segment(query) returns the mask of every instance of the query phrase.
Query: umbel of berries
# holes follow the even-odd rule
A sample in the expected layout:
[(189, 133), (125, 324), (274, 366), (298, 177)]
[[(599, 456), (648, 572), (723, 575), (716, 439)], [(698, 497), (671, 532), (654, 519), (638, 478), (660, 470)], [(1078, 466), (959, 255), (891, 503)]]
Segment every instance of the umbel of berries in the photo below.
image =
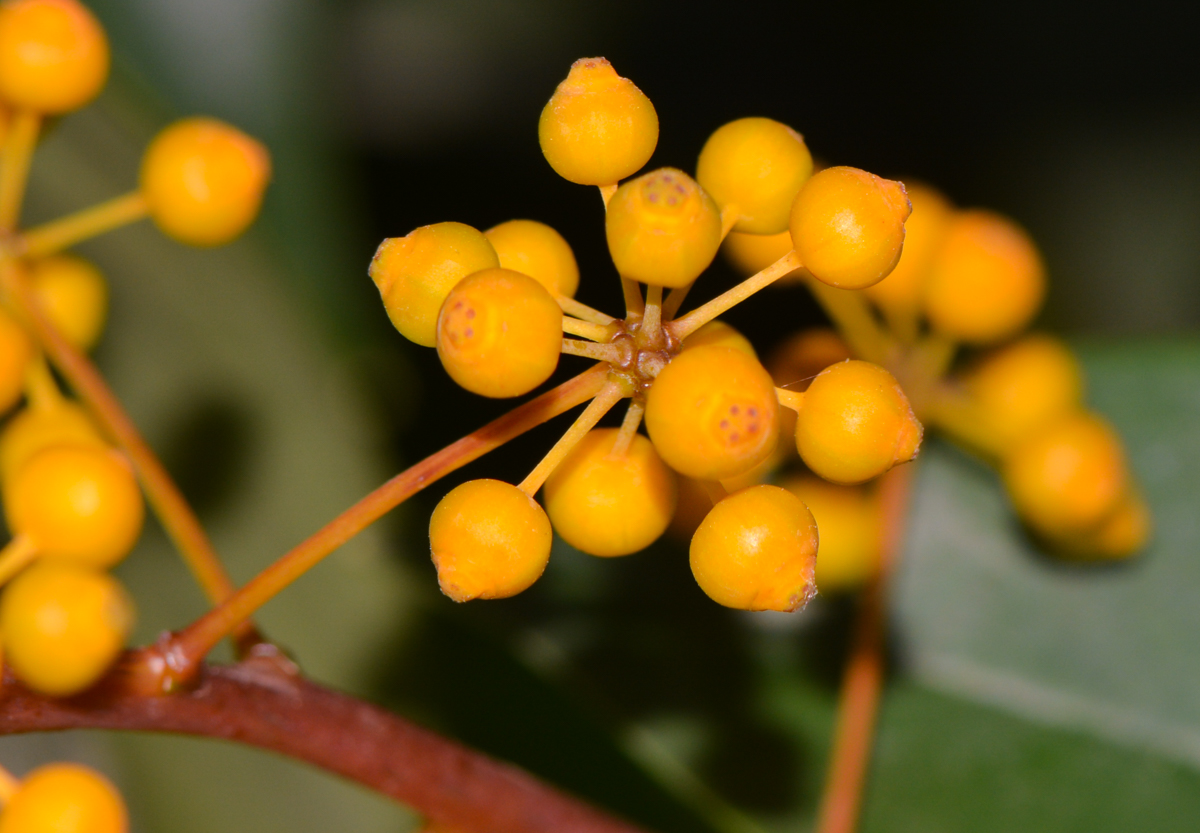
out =
[[(915, 456), (922, 433), (903, 392), (886, 369), (860, 361), (829, 367), (806, 394), (778, 388), (744, 337), (716, 320), (723, 312), (801, 266), (825, 285), (859, 290), (886, 277), (900, 256), (909, 204), (903, 186), (854, 168), (833, 168), (813, 176), (812, 158), (800, 133), (769, 118), (743, 118), (717, 129), (701, 153), (695, 177), (676, 167), (640, 172), (658, 144), (658, 118), (648, 97), (601, 57), (577, 61), (544, 108), (537, 128), (542, 150), (553, 170), (574, 183), (598, 186), (605, 206), (605, 236), (627, 305), (623, 317), (611, 316), (573, 300), (580, 274), (569, 245), (553, 228), (533, 219), (506, 220), (483, 233), (458, 222), (440, 222), (382, 242), (369, 270), (396, 330), (417, 344), (435, 348), (449, 375), (469, 392), (494, 398), (528, 394), (551, 376), (562, 354), (588, 359), (593, 367), (547, 396), (552, 401), (566, 390), (588, 404), (572, 426), (519, 485), (476, 479), (451, 490), (437, 507), (430, 522), (431, 553), (443, 591), (454, 600), (509, 597), (537, 580), (550, 556), (552, 529), (582, 552), (610, 558), (642, 550), (666, 531), (675, 510), (680, 475), (704, 483), (713, 503), (691, 542), (691, 565), (700, 588), (720, 604), (750, 610), (799, 610), (813, 595), (819, 532), (810, 512), (796, 495), (773, 485), (748, 485), (777, 459), (783, 411), (796, 410), (795, 444), (814, 472), (841, 483), (866, 481)], [(686, 312), (685, 300), (733, 229), (750, 235), (791, 235), (784, 251), (740, 285)], [(619, 427), (598, 428), (599, 420), (623, 399), (629, 401)]]

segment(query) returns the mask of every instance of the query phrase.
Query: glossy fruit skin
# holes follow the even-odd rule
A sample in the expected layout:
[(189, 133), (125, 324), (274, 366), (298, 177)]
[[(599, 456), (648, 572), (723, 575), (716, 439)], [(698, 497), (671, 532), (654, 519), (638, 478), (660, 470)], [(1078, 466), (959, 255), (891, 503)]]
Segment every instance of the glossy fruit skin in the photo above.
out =
[(107, 574), (82, 565), (42, 560), (23, 571), (5, 588), (0, 600), (0, 632), (3, 636), (5, 661), (22, 681), (32, 689), (52, 696), (65, 697), (87, 689), (104, 674), (121, 651), (133, 622), (133, 607), (128, 595), (119, 583)]
[(548, 561), (553, 537), (550, 520), (535, 500), (514, 486), (495, 480), (484, 479), (466, 482), (449, 492), (435, 508), (430, 521), (431, 552), (443, 593), (459, 603), (477, 598), (489, 599), (506, 598), (525, 590), (540, 577)]
[(862, 170), (849, 167), (831, 167), (813, 175), (797, 195), (791, 210), (789, 228), (795, 249), (802, 263), (815, 278), (831, 286), (848, 289), (861, 289), (879, 282), (889, 274), (899, 259), (905, 234), (904, 223), (912, 209), (902, 183), (886, 180)]
[(543, 154), (556, 173), (574, 183), (588, 185), (612, 185), (633, 174), (645, 165), (656, 147), (658, 135), (658, 117), (650, 100), (630, 81), (617, 75), (610, 63), (604, 58), (585, 58), (574, 62), (566, 79), (561, 82), (541, 113), (538, 128), (539, 141)]
[(623, 184), (609, 201), (605, 226), (609, 252), (619, 273), (629, 279), (670, 288), (682, 287), (692, 282), (711, 264), (721, 244), (721, 216), (716, 204), (690, 176), (676, 169), (661, 168)]
[(886, 278), (864, 290), (868, 297), (883, 309), (899, 314), (914, 315), (919, 312), (924, 295), (925, 282), (954, 210), (948, 199), (937, 190), (923, 184), (905, 182), (905, 189), (912, 206), (912, 213), (904, 223), (905, 231), (902, 252), (896, 265)]
[(689, 554), (693, 574), (702, 590), (715, 601), (727, 607), (745, 610), (770, 610), (790, 612), (803, 608), (816, 592), (814, 576), (818, 545), (817, 524), (800, 498), (777, 486), (759, 484), (735, 493), (720, 501), (704, 519), (693, 536)]
[(139, 537), (144, 519), (144, 502), (130, 466), (117, 452), (86, 445), (59, 445), (45, 448), (32, 455), (17, 472), (5, 494), (5, 509), (10, 530), (30, 536), (36, 543), (43, 558), (72, 562), (102, 569), (116, 564), (130, 552)]
[(645, 423), (648, 434), (665, 462), (680, 473), (703, 480), (721, 480), (743, 474), (770, 456), (777, 442), (777, 403), (773, 381), (759, 362), (741, 350), (719, 345), (709, 345), (683, 351), (673, 358), (652, 384), (646, 397)]
[(29, 280), (43, 310), (58, 330), (73, 346), (83, 351), (89, 350), (95, 345), (103, 331), (108, 311), (108, 289), (106, 281), (97, 267), (85, 259), (69, 254), (58, 254), (33, 261), (29, 266)]
[(1010, 497), (1022, 519), (1036, 531), (1051, 538), (1074, 538), (1094, 531), (1117, 510), (1130, 490), (1130, 477), (1119, 437), (1107, 422), (1092, 414), (1076, 412), (1057, 419), (1026, 438), (1003, 461), (1003, 475)]
[(97, 20), (83, 5), (73, 0), (8, 0), (0, 5), (0, 99), (13, 106), (45, 114), (60, 114), (77, 109), (96, 97), (106, 81), (110, 59), (107, 39)]
[(147, 148), (141, 168), (141, 189), (154, 221), (164, 233), (182, 242), (196, 246), (214, 246), (226, 243), (241, 234), (257, 216), (271, 173), (270, 155), (261, 143), (226, 123), (210, 118), (189, 118), (175, 122), (159, 133)]
[(724, 346), (739, 350), (754, 358), (758, 357), (751, 342), (742, 334), (726, 322), (719, 320), (711, 320), (686, 337), (681, 344), (681, 350), (688, 350), (703, 346)]
[(0, 308), (0, 414), (5, 413), (19, 401), (23, 394), (26, 371), (34, 354), (34, 347), (21, 325)]
[(815, 574), (817, 585), (823, 593), (847, 592), (862, 587), (878, 568), (881, 533), (878, 506), (866, 489), (834, 484), (810, 475), (789, 477), (780, 485), (804, 502), (816, 521), (820, 535), (820, 545)]
[(0, 482), (6, 494), (18, 470), (36, 453), (50, 446), (63, 444), (91, 446), (102, 450), (106, 445), (83, 408), (73, 402), (65, 400), (50, 407), (29, 407), (16, 414), (0, 432)]
[(925, 287), (924, 308), (931, 325), (941, 333), (965, 343), (979, 345), (995, 343), (1016, 334), (1028, 324), (1041, 305), (1045, 291), (1045, 269), (1038, 251), (1026, 232), (1009, 219), (988, 211), (971, 210), (960, 213), (949, 221), (937, 253), (933, 259)]
[(545, 508), (555, 530), (568, 543), (585, 553), (606, 557), (629, 555), (644, 549), (660, 537), (668, 526), (675, 511), (677, 493), (676, 476), (662, 461), (649, 439), (636, 434), (628, 449), (620, 456), (611, 453), (619, 432), (617, 429), (596, 429), (587, 434), (548, 478), (544, 487)]
[[(745, 277), (753, 275), (769, 266), (792, 251), (793, 247), (790, 231), (785, 231), (778, 234), (770, 235), (747, 234), (732, 232), (725, 238), (721, 250), (737, 272)], [(800, 270), (795, 270), (776, 281), (792, 281), (799, 276)]]
[(792, 203), (813, 169), (812, 157), (801, 135), (786, 125), (768, 118), (751, 117), (736, 120), (719, 127), (706, 142), (698, 159), (696, 179), (720, 207), (736, 206), (738, 218), (733, 228), (737, 232), (772, 236), (787, 230)]
[(557, 366), (562, 344), (562, 312), (553, 298), (540, 283), (521, 273), (499, 268), (476, 272), (460, 281), (446, 298), (439, 315), (436, 347), (444, 368), (459, 385), (472, 392), (495, 399), (525, 394), (548, 379)]
[(988, 416), (999, 447), (1011, 448), (1045, 424), (1080, 407), (1084, 388), (1082, 370), (1077, 359), (1062, 341), (1045, 334), (1031, 334), (987, 353), (963, 374), (961, 383), (968, 393)]
[(104, 777), (92, 769), (75, 764), (57, 763), (40, 767), (26, 776), (0, 816), (0, 833), (127, 833), (129, 826), (127, 810), (118, 790)]
[(551, 293), (573, 298), (579, 283), (579, 269), (571, 248), (565, 239), (554, 229), (546, 224), (531, 220), (511, 220), (488, 229), (484, 234), (495, 250), (501, 267), (519, 272), (535, 279)]
[(455, 222), (444, 222), (418, 228), (403, 237), (385, 239), (376, 252), (369, 269), (369, 275), (379, 290), (389, 318), (395, 327), (404, 337), (421, 346), (432, 347), (436, 345), (438, 316), (445, 299), (456, 284), (468, 275), (481, 270), (500, 267), (499, 260), (494, 249), (483, 234), (470, 226)]
[(821, 372), (808, 388), (796, 422), (796, 444), (800, 456), (813, 472), (831, 482), (849, 485), (866, 481), (883, 473), (895, 465), (915, 458), (921, 441), (922, 430), (903, 391), (890, 373), (877, 365), (850, 359), (832, 366)]

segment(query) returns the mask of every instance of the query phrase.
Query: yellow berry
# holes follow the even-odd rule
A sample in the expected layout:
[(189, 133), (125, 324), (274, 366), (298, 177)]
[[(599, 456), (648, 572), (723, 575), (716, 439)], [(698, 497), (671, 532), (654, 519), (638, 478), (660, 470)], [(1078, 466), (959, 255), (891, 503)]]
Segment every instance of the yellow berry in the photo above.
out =
[[(724, 255), (738, 273), (746, 277), (756, 274), (791, 252), (793, 248), (791, 234), (787, 231), (772, 235), (745, 234), (734, 231), (727, 236), (722, 246)], [(799, 275), (799, 270), (793, 270), (778, 281), (792, 280)]]
[(686, 350), (698, 347), (715, 345), (729, 347), (744, 352), (753, 358), (757, 358), (757, 354), (749, 340), (729, 324), (719, 320), (711, 320), (684, 339), (681, 345), (681, 350)]
[(496, 480), (482, 479), (465, 483), (450, 491), (437, 505), (430, 519), (431, 551), (442, 593), (461, 603), (476, 598), (493, 599), (510, 597), (526, 589), (540, 577), (548, 561), (553, 537), (550, 521), (543, 509), (529, 496), (514, 486)]
[(674, 357), (653, 382), (646, 397), (645, 424), (650, 437), (665, 462), (680, 473), (704, 480), (720, 480), (743, 474), (770, 456), (777, 442), (777, 401), (772, 380), (760, 363), (742, 350), (717, 344), (687, 350)]
[(658, 135), (658, 117), (651, 102), (632, 82), (617, 75), (610, 63), (604, 58), (588, 58), (576, 61), (541, 113), (538, 130), (542, 152), (553, 169), (561, 176), (574, 183), (588, 185), (611, 185), (635, 173), (648, 161), (656, 146)]
[(144, 504), (135, 478), (127, 462), (115, 451), (84, 445), (59, 445), (46, 448), (31, 456), (17, 472), (5, 494), (5, 506), (9, 529), (32, 538), (44, 557), (106, 568), (122, 560), (134, 546), (140, 533), (144, 517)]
[(760, 485), (745, 489), (721, 500), (703, 520), (692, 537), (690, 548), (690, 561), (693, 574), (702, 590), (715, 601), (727, 607), (748, 610), (770, 610), (791, 612), (803, 608), (816, 592), (814, 576), (818, 545), (817, 526), (811, 513), (799, 498), (778, 486)]
[(28, 407), (14, 416), (0, 433), (0, 482), (7, 493), (18, 470), (37, 452), (54, 445), (86, 445), (104, 449), (106, 445), (86, 412), (77, 404), (64, 400), (47, 407)]
[[(53, 696), (69, 696), (90, 687), (106, 672), (121, 651), (133, 622), (133, 607), (128, 595), (116, 580), (107, 574), (83, 565), (41, 561), (27, 568), (6, 587), (0, 599), (0, 632), (4, 641), (5, 661), (20, 680), (32, 689)], [(0, 819), (7, 820), (7, 809)]]
[(519, 272), (535, 279), (552, 293), (573, 298), (579, 283), (579, 270), (573, 253), (568, 243), (558, 232), (548, 225), (533, 220), (512, 220), (488, 229), (484, 234), (495, 250), (501, 267)]
[(19, 401), (23, 393), (27, 369), (34, 354), (33, 345), (25, 331), (15, 320), (0, 308), (0, 414), (5, 413)]
[(253, 221), (258, 213), (271, 172), (270, 156), (261, 143), (229, 125), (212, 118), (189, 118), (174, 123), (159, 133), (146, 150), (141, 169), (141, 190), (153, 219), (163, 232), (182, 242), (198, 246), (213, 246), (226, 243), (242, 233)]
[(83, 5), (73, 0), (8, 0), (0, 5), (0, 98), (14, 107), (46, 114), (60, 114), (79, 108), (95, 97), (104, 85), (109, 69), (109, 48), (104, 32), (95, 18)]
[(886, 278), (865, 290), (868, 296), (884, 310), (903, 315), (915, 315), (920, 311), (925, 283), (929, 270), (953, 211), (951, 204), (941, 193), (925, 185), (906, 183), (905, 187), (913, 211), (905, 223), (905, 232), (902, 251), (896, 266)]
[(988, 211), (971, 210), (960, 213), (950, 220), (929, 272), (925, 288), (925, 312), (932, 326), (951, 338), (972, 344), (986, 344), (1002, 340), (1016, 333), (1026, 326), (1040, 307), (1045, 291), (1045, 272), (1039, 253), (1026, 232), (1010, 220)]
[(590, 432), (553, 471), (544, 485), (545, 508), (555, 530), (565, 541), (581, 551), (598, 556), (623, 556), (642, 550), (659, 538), (670, 523), (676, 504), (676, 477), (663, 462), (648, 439), (636, 434), (628, 449), (619, 455), (612, 452), (618, 429), (598, 429)]
[(438, 321), (437, 351), (445, 369), (458, 384), (474, 393), (495, 398), (511, 397), (526, 393), (548, 379), (557, 366), (562, 344), (562, 311), (548, 291), (533, 278), (508, 269), (494, 268), (477, 272), (461, 280), (445, 299)]
[(1079, 536), (1093, 531), (1114, 513), (1129, 491), (1130, 479), (1120, 439), (1107, 423), (1095, 415), (1079, 412), (1060, 417), (1024, 439), (1004, 461), (1003, 474), (1009, 494), (1019, 514), (1035, 531), (1052, 538)]
[(716, 204), (688, 175), (676, 169), (662, 168), (621, 185), (610, 201), (606, 216), (606, 236), (611, 257), (619, 273), (623, 276), (640, 282), (674, 288), (685, 286), (695, 280), (711, 263), (721, 243), (721, 219)]
[(876, 477), (896, 465), (914, 458), (921, 442), (922, 430), (902, 389), (890, 373), (877, 365), (857, 360), (848, 360), (827, 368), (816, 377), (805, 393), (796, 424), (796, 443), (798, 451), (807, 466), (820, 477), (840, 484), (854, 484)]
[(744, 118), (726, 124), (713, 133), (704, 145), (698, 161), (696, 179), (722, 209), (736, 208), (737, 220), (733, 228), (738, 232), (762, 235), (773, 235), (787, 230), (792, 202), (812, 172), (814, 162), (802, 136), (786, 125), (767, 118)]
[(1026, 335), (1017, 341), (987, 353), (963, 374), (962, 384), (988, 416), (999, 447), (1010, 447), (1046, 423), (1079, 407), (1083, 391), (1083, 375), (1078, 362), (1068, 347), (1058, 339), (1042, 334)]
[(875, 572), (878, 566), (880, 537), (879, 507), (865, 488), (837, 485), (808, 474), (787, 479), (781, 485), (804, 502), (815, 518), (820, 534), (820, 548), (816, 566), (816, 582), (823, 592), (849, 591), (862, 586)]
[(119, 792), (105, 777), (90, 768), (73, 764), (56, 763), (40, 767), (25, 777), (0, 814), (0, 833), (127, 833), (129, 826), (127, 810)]
[(436, 345), (438, 316), (445, 299), (456, 284), (466, 276), (480, 270), (499, 267), (499, 259), (491, 244), (481, 232), (467, 225), (455, 222), (444, 222), (418, 228), (403, 237), (385, 239), (376, 252), (369, 268), (369, 275), (379, 290), (389, 318), (398, 331), (409, 340), (422, 346), (431, 347)]
[(912, 210), (903, 185), (851, 167), (833, 167), (820, 171), (806, 182), (792, 205), (789, 227), (794, 247), (802, 263), (816, 279), (832, 286), (848, 289), (861, 289), (877, 283), (889, 274), (899, 259), (905, 234), (904, 223)]
[(108, 309), (108, 287), (102, 274), (92, 263), (74, 255), (60, 254), (33, 261), (29, 266), (29, 279), (43, 310), (62, 335), (76, 348), (86, 351), (94, 346), (103, 331)]

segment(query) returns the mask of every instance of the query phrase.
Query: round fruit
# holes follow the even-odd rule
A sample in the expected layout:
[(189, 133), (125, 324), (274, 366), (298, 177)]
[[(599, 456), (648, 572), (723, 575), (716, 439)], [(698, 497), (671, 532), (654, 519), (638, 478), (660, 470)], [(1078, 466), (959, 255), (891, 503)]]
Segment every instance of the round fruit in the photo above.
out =
[(74, 0), (9, 0), (0, 5), (0, 99), (14, 107), (46, 114), (61, 114), (81, 107), (96, 96), (105, 83), (109, 68), (109, 50), (104, 31), (89, 10)]
[(495, 250), (501, 267), (519, 272), (535, 279), (553, 294), (574, 298), (579, 282), (579, 268), (568, 242), (553, 227), (531, 220), (511, 220), (489, 229), (483, 233)]

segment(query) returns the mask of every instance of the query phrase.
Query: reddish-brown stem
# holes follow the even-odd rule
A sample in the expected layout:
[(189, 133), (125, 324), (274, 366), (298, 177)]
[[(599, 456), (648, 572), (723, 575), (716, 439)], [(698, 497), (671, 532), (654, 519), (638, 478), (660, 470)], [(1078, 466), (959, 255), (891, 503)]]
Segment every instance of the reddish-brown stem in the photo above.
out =
[(288, 755), (366, 785), (412, 807), (431, 820), (463, 833), (639, 833), (639, 829), (573, 798), (522, 771), (439, 736), (383, 709), (296, 677), (265, 673), (252, 662), (232, 666), (200, 668), (197, 688), (166, 697), (149, 696), (128, 690), (119, 669), (83, 696), (63, 700), (32, 693), (9, 676), (0, 691), (0, 735), (83, 728), (166, 732), (226, 739)]
[(211, 649), (243, 620), (335, 550), (412, 495), (441, 478), (530, 429), (592, 398), (606, 384), (608, 365), (600, 364), (513, 410), (419, 462), (380, 486), (254, 577), (227, 600), (151, 651), (143, 665), (143, 689), (167, 691), (188, 680)]
[(851, 833), (856, 829), (873, 742), (883, 681), (885, 656), (886, 598), (890, 579), (903, 544), (913, 469), (911, 465), (901, 465), (884, 476), (880, 485), (881, 543), (879, 550), (880, 563), (875, 577), (865, 590), (861, 599), (849, 661), (844, 671), (829, 770), (819, 809), (815, 833)]
[[(235, 587), (197, 517), (162, 464), (153, 452), (91, 361), (65, 339), (41, 309), (20, 270), (9, 264), (0, 266), (0, 277), (3, 287), (46, 354), (71, 385), (107, 434), (128, 456), (142, 484), (149, 502), (161, 520), (165, 529), (208, 598), (217, 605), (234, 593)], [(240, 651), (262, 640), (251, 622), (246, 622), (233, 633)]]

